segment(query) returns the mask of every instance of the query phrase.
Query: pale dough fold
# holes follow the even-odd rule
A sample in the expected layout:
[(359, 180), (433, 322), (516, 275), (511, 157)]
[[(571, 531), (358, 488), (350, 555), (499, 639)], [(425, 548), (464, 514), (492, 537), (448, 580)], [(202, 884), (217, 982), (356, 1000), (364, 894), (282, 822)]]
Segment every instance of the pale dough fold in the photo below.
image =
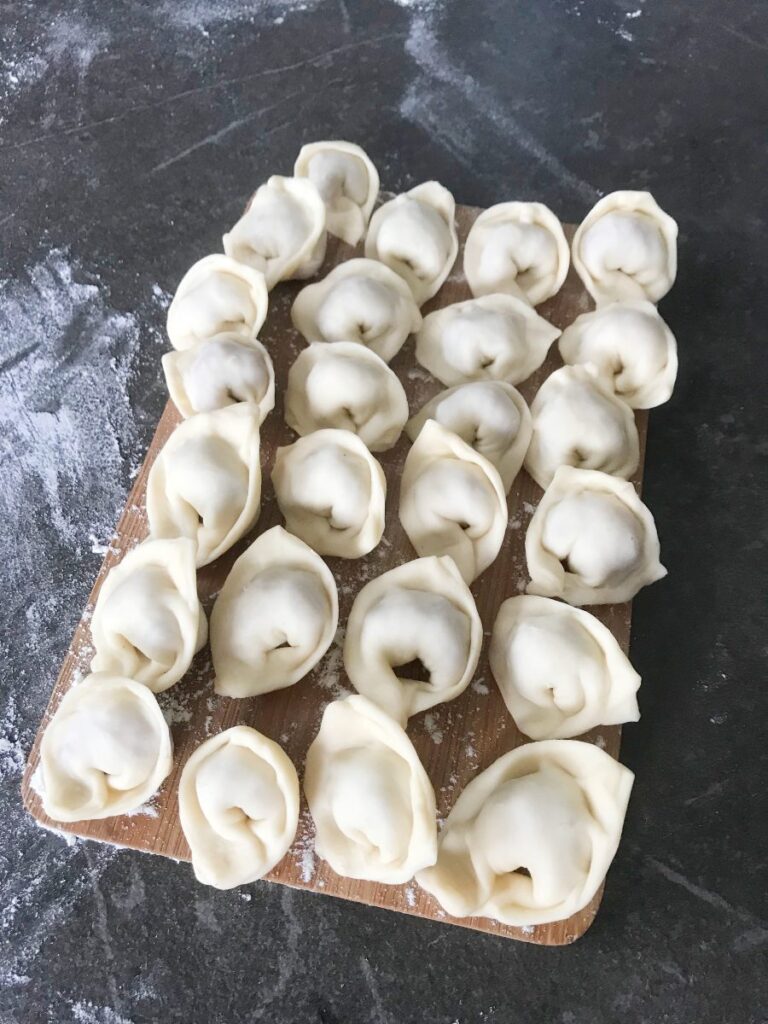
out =
[(360, 146), (344, 141), (323, 141), (303, 145), (294, 167), (294, 175), (298, 178), (308, 178), (317, 188), (325, 204), (327, 230), (353, 247), (363, 236), (378, 195), (379, 185), (379, 175), (373, 163)]

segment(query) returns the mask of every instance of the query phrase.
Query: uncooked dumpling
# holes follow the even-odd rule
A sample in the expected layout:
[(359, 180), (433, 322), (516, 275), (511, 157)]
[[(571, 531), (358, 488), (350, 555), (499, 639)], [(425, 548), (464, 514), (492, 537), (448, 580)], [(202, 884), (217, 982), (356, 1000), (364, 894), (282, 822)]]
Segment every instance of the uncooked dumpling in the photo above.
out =
[(373, 259), (354, 259), (339, 264), (323, 280), (305, 287), (300, 291), (290, 311), (293, 323), (307, 341), (335, 342), (340, 341), (356, 342), (367, 347), (388, 362), (397, 354), (408, 336), (419, 328), (422, 322), (421, 313), (406, 282), (387, 266)]
[(435, 798), (433, 788), (408, 736), (392, 718), (363, 696), (354, 695), (327, 705), (318, 734), (307, 752), (304, 787), (316, 830), (315, 851), (339, 875), (389, 884), (403, 884), (413, 877), (415, 872), (435, 862), (437, 839)]
[(176, 539), (148, 540), (126, 554), (120, 563), (112, 567), (101, 585), (92, 618), (91, 627), (95, 655), (90, 670), (128, 677), (146, 685), (154, 692), (163, 691), (179, 681), (188, 669), (194, 656), (203, 646), (207, 637), (207, 623), (196, 589), (196, 546), (193, 540), (182, 537)]
[(507, 599), (500, 607), (493, 627), (489, 655), (491, 669), (507, 707), (520, 730), (535, 740), (568, 738), (578, 736), (599, 725), (615, 725), (640, 719), (636, 694), (641, 681), (610, 630), (591, 614), (562, 602), (536, 596), (522, 595)]
[(660, 208), (650, 193), (643, 191), (617, 191), (606, 196), (596, 204), (576, 231), (573, 241), (573, 264), (583, 283), (598, 305), (615, 301), (645, 299), (656, 303), (669, 291), (675, 280), (677, 269), (677, 223)]
[(639, 440), (633, 412), (625, 402), (615, 396), (609, 385), (601, 380), (591, 366), (566, 366), (554, 372), (542, 384), (531, 405), (533, 432), (525, 460), (525, 468), (543, 490), (548, 486), (558, 468), (563, 465), (599, 470), (626, 479), (635, 472), (639, 459)]
[(292, 429), (303, 436), (319, 429), (330, 427), (348, 430), (358, 435), (372, 452), (388, 450), (397, 442), (408, 416), (408, 402), (400, 381), (383, 360), (372, 351), (354, 342), (314, 343), (300, 353), (289, 372), (285, 401), (285, 420)]
[(201, 413), (183, 421), (172, 433), (152, 465), (147, 483), (146, 506), (151, 536), (159, 538), (189, 537), (197, 542), (197, 567), (208, 564), (225, 552), (253, 526), (260, 512), (261, 484), (259, 421), (258, 407), (240, 403), (211, 413)]
[(334, 578), (322, 559), (300, 539), (276, 526), (257, 538), (234, 563), (215, 602), (211, 615), (210, 640), (216, 692), (231, 697), (250, 697), (290, 686), (306, 675), (321, 659), (332, 642), (338, 623), (338, 598)]
[(306, 177), (315, 184), (325, 204), (326, 211), (327, 231), (353, 246), (359, 242), (365, 232), (379, 189), (379, 175), (373, 163), (361, 147), (345, 141), (323, 141), (303, 145), (295, 164), (294, 173), (297, 178)]
[(545, 205), (535, 202), (508, 202), (493, 206), (481, 213), (474, 223), (467, 238), (464, 255), (464, 272), (473, 295), (480, 296), (495, 293), (503, 293), (523, 298), (532, 305), (538, 305), (559, 291), (567, 275), (569, 264), (568, 244), (559, 220)]
[(640, 589), (666, 575), (666, 570), (659, 562), (660, 549), (653, 516), (639, 498), (632, 484), (602, 472), (562, 466), (555, 474), (528, 526), (526, 537), (526, 556), (531, 579), (527, 593), (561, 598), (573, 605), (610, 604), (631, 600)]
[(373, 214), (365, 243), (365, 255), (384, 263), (406, 280), (419, 306), (434, 296), (448, 276), (458, 254), (458, 238), (454, 221), (455, 201), (450, 192), (437, 182), (431, 181), (419, 185), (384, 204)]
[(196, 262), (185, 275), (177, 289), (168, 311), (167, 330), (173, 348), (179, 350), (194, 348), (203, 341), (222, 333), (234, 334), (245, 342), (253, 341), (257, 336), (265, 320), (268, 306), (268, 294), (264, 276), (259, 270), (221, 254), (211, 254)]
[(201, 412), (209, 412), (242, 402), (249, 402), (258, 407), (261, 422), (274, 405), (275, 387), (272, 360), (263, 345), (255, 339), (247, 343), (232, 334), (222, 333), (190, 350), (166, 353), (161, 359), (169, 393), (180, 413), (186, 418)]
[(43, 805), (46, 814), (55, 821), (68, 822), (106, 818), (136, 810), (152, 796), (169, 773), (172, 766), (172, 743), (167, 723), (154, 695), (148, 687), (131, 679), (99, 673), (87, 677), (66, 693), (44, 733), (40, 750), (44, 788)]
[(652, 303), (640, 299), (613, 303), (599, 307), (596, 311), (580, 315), (562, 334), (559, 341), (560, 354), (566, 364), (592, 364), (611, 385), (615, 393), (632, 408), (647, 409), (661, 405), (671, 397), (677, 375), (678, 361), (675, 337)]
[(308, 278), (316, 273), (323, 261), (326, 249), (326, 215), (324, 202), (315, 185), (306, 178), (273, 176), (254, 193), (244, 214), (229, 232), (223, 236), (223, 245), (227, 255), (262, 272), (269, 290), (282, 280)]
[(507, 494), (521, 467), (530, 441), (532, 429), (530, 411), (522, 396), (512, 385), (499, 381), (478, 381), (460, 385), (439, 393), (424, 405), (405, 427), (410, 439), (415, 440), (427, 419), (434, 419), (442, 426), (453, 432), (492, 463), (498, 470), (505, 490)]
[(524, 300), (508, 295), (491, 295), (453, 304), (434, 311), (425, 318), (416, 338), (416, 359), (443, 383), (449, 386), (479, 380), (501, 380), (514, 384), (524, 381), (542, 364), (552, 343), (561, 334), (560, 330), (541, 317)]
[[(472, 595), (450, 557), (426, 557), (398, 566), (365, 585), (356, 597), (348, 619), (343, 653), (345, 670), (355, 688), (404, 725), (408, 717), (456, 697), (466, 689), (476, 668), (482, 642), (482, 626)], [(429, 674), (428, 680), (409, 678), (408, 667), (419, 660)], [(397, 670), (405, 666), (405, 672), (399, 675)]]
[(266, 875), (286, 854), (296, 834), (299, 808), (299, 787), (296, 771), (290, 759), (276, 743), (248, 726), (238, 725), (210, 738), (195, 750), (184, 767), (179, 784), (179, 813), (182, 829), (190, 847), (194, 872), (200, 882), (222, 890), (252, 882)]
[(507, 523), (507, 507), (504, 489), (498, 471), (491, 463), (454, 433), (429, 419), (422, 428), (406, 459), (402, 474), (399, 513), (401, 522), (418, 555), (448, 555), (452, 557), (465, 581), (469, 584), (494, 561), (502, 544)]
[(277, 449), (272, 477), (278, 504), (286, 520), (286, 527), (320, 554), (349, 558), (362, 557), (378, 545), (384, 530), (386, 483), (383, 471), (359, 437), (346, 430), (325, 429), (314, 432), (288, 446)]
[(588, 905), (603, 882), (618, 846), (634, 775), (597, 746), (576, 740), (551, 740), (523, 745), (502, 756), (466, 786), (450, 813), (441, 832), (436, 865), (418, 873), (417, 882), (435, 897), (446, 911), (456, 917), (479, 916), (492, 918), (511, 926), (531, 926), (566, 919)]

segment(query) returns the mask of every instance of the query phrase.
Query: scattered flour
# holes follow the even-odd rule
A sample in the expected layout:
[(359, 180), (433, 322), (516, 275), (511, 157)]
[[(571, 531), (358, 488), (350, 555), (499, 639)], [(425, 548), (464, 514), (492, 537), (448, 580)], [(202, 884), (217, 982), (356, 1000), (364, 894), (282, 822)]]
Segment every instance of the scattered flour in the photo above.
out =
[(330, 694), (333, 699), (339, 699), (347, 696), (353, 691), (342, 682), (343, 668), (343, 647), (345, 632), (344, 627), (338, 627), (331, 647), (324, 661), (319, 665), (317, 680), (318, 685)]
[(444, 736), (442, 729), (437, 724), (436, 716), (431, 712), (424, 715), (424, 727), (431, 740), (437, 745), (442, 743)]
[(409, 907), (414, 907), (416, 904), (416, 893), (415, 889), (412, 885), (408, 885), (405, 890), (405, 896), (406, 902)]
[(471, 687), (474, 692), (480, 695), (487, 696), (490, 692), (489, 687), (483, 679), (477, 679), (472, 682)]

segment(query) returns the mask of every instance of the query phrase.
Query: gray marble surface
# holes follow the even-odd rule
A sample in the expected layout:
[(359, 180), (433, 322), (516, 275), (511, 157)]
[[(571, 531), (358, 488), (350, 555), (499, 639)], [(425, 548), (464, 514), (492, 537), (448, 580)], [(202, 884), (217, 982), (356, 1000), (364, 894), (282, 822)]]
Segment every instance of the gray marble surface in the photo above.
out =
[[(0, 1019), (4, 1022), (321, 1022), (325, 1024), (595, 1024), (602, 1021), (748, 1024), (768, 1020), (765, 711), (765, 321), (766, 8), (753, 0), (461, 2), (318, 0), (159, 0), (153, 3), (19, 2), (0, 4), (0, 526), (3, 582), (0, 726)], [(585, 938), (569, 949), (538, 949), (264, 884), (222, 894), (197, 886), (185, 864), (63, 839), (38, 829), (20, 808), (19, 785), (24, 758), (117, 516), (166, 397), (159, 370), (165, 307), (184, 269), (217, 245), (254, 187), (272, 172), (288, 172), (301, 142), (324, 137), (352, 138), (367, 147), (390, 190), (436, 176), (464, 203), (484, 205), (507, 198), (543, 199), (565, 220), (577, 221), (601, 194), (617, 187), (648, 187), (680, 223), (680, 275), (662, 310), (680, 340), (680, 379), (672, 402), (652, 414), (645, 496), (656, 516), (670, 577), (637, 598), (632, 656), (643, 677), (641, 723), (626, 729), (622, 758), (638, 774), (623, 840), (597, 921)]]

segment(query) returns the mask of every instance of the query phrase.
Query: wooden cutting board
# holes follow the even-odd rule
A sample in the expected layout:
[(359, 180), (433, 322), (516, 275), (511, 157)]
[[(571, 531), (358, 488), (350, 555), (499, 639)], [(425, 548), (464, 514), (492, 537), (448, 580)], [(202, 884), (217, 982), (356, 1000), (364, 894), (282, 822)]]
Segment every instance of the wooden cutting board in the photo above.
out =
[[(144, 505), (147, 477), (154, 459), (180, 418), (171, 402), (167, 403), (62, 666), (30, 755), (22, 786), (24, 805), (42, 825), (72, 834), (189, 861), (189, 850), (178, 821), (177, 790), (180, 773), (189, 755), (206, 738), (241, 722), (254, 727), (282, 745), (302, 775), (305, 756), (329, 701), (353, 691), (344, 674), (341, 655), (342, 630), (354, 598), (365, 582), (416, 556), (397, 519), (399, 480), (409, 443), (404, 433), (396, 447), (378, 456), (388, 481), (386, 532), (374, 552), (358, 560), (326, 559), (339, 585), (341, 629), (333, 646), (314, 672), (289, 689), (241, 701), (214, 694), (209, 651), (205, 648), (181, 682), (158, 697), (171, 725), (175, 749), (174, 770), (150, 804), (129, 816), (70, 824), (54, 823), (44, 815), (39, 796), (39, 743), (44, 728), (69, 687), (87, 673), (93, 653), (88, 623), (105, 573), (148, 534)], [(408, 731), (434, 785), (440, 819), (444, 818), (468, 781), (504, 753), (526, 741), (513, 722), (490, 673), (487, 657), (488, 639), (500, 603), (523, 591), (528, 580), (524, 551), (525, 528), (542, 493), (523, 470), (508, 495), (509, 526), (497, 561), (471, 585), (486, 633), (483, 651), (474, 679), (463, 695), (409, 721)], [(485, 918), (451, 919), (419, 885), (390, 886), (339, 877), (313, 853), (313, 823), (304, 802), (297, 837), (290, 851), (267, 878), (275, 882), (542, 945), (566, 945), (581, 936), (594, 920), (602, 890), (584, 910), (563, 922), (516, 929)], [(207, 613), (235, 558), (255, 536), (282, 521), (269, 478), (276, 447), (296, 440), (283, 421), (283, 396), (288, 370), (305, 343), (291, 325), (290, 308), (300, 283), (280, 283), (271, 293), (269, 314), (261, 337), (274, 360), (278, 401), (261, 428), (264, 478), (261, 516), (253, 533), (215, 563), (199, 571), (199, 592)], [(416, 363), (412, 337), (391, 364), (407, 393), (412, 414), (442, 386)], [(593, 305), (572, 269), (561, 292), (537, 310), (562, 329)], [(457, 207), (457, 221), (462, 248), (451, 275), (424, 312), (472, 297), (462, 273), (463, 243), (479, 209)], [(631, 604), (590, 609), (608, 625), (626, 652), (629, 644)], [(519, 388), (529, 403), (543, 380), (561, 364), (555, 343), (544, 366)], [(583, 737), (618, 757), (621, 729), (615, 726), (596, 729)], [(329, 237), (328, 253), (321, 277), (339, 262), (361, 253)], [(643, 463), (648, 413), (637, 413)]]

